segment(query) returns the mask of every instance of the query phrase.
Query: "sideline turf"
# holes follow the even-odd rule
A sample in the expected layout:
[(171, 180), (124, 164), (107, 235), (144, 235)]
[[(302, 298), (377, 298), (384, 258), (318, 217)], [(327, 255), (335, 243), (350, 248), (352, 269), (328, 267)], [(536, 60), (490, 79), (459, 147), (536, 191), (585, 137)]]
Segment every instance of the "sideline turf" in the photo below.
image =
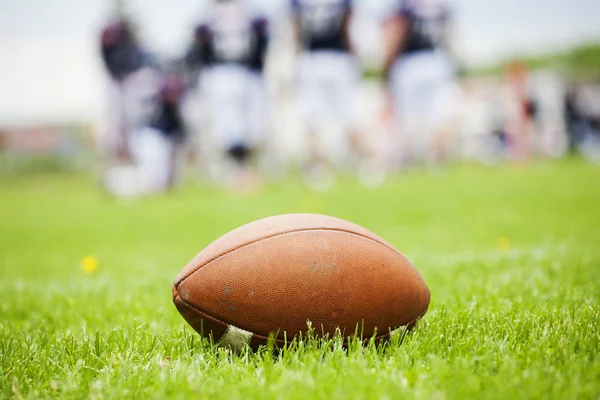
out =
[[(368, 191), (349, 179), (326, 194), (313, 194), (297, 181), (269, 185), (260, 195), (241, 198), (207, 187), (186, 187), (171, 195), (130, 202), (116, 202), (99, 193), (93, 179), (80, 176), (32, 176), (0, 180), (0, 397), (51, 398), (154, 398), (177, 397), (237, 399), (258, 398), (324, 399), (335, 398), (441, 398), (599, 398), (600, 390), (600, 168), (576, 160), (514, 168), (455, 167), (438, 174), (410, 173), (393, 179), (382, 187)], [(322, 345), (311, 340), (281, 354), (274, 360), (264, 353), (236, 356), (210, 346), (191, 331), (172, 305), (170, 288), (174, 275), (205, 245), (237, 225), (268, 215), (296, 211), (328, 213), (363, 225), (387, 239), (416, 264), (432, 290), (432, 306), (420, 326), (399, 345), (352, 347), (345, 353), (338, 339)]]

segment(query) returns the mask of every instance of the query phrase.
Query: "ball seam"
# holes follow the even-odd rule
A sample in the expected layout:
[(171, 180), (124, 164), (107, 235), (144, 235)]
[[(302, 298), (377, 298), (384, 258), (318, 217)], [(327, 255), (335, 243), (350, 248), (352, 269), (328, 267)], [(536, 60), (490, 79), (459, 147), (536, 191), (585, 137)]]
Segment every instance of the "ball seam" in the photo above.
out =
[(288, 230), (290, 231), (281, 232), (267, 236), (245, 243), (227, 251), (220, 253), (202, 264), (196, 267), (182, 278), (175, 282), (175, 287), (178, 288), (180, 284), (203, 267), (222, 257), (245, 247), (264, 240), (273, 238), (287, 234), (299, 232), (322, 231), (327, 231), (342, 232), (358, 236), (369, 240), (379, 244), (391, 250), (400, 255), (405, 259), (406, 259), (403, 255), (394, 248), (392, 246), (370, 237), (353, 231), (343, 229), (329, 228), (305, 228), (307, 229)]
[(213, 316), (190, 303), (183, 299), (183, 298), (179, 292), (177, 290), (177, 295), (173, 297), (173, 299), (174, 303), (176, 299), (179, 298), (182, 303), (189, 308), (201, 314), (202, 314), (201, 317), (205, 316), (210, 318), (226, 327), (227, 327), (231, 324), (225, 322), (218, 318)]

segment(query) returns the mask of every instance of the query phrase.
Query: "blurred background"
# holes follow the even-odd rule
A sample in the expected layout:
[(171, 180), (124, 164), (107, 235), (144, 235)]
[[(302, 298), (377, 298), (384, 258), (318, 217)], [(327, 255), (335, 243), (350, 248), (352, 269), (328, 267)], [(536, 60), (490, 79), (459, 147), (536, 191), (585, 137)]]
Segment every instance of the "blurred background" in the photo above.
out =
[(186, 182), (209, 181), (241, 191), (256, 190), (263, 181), (298, 174), (315, 190), (328, 190), (340, 176), (355, 175), (364, 186), (380, 185), (390, 175), (412, 168), (437, 169), (451, 162), (524, 163), (537, 157), (558, 158), (577, 153), (591, 162), (600, 162), (600, 3), (596, 1), (438, 0), (247, 0), (174, 0), (169, 3), (155, 0), (49, 0), (0, 1), (0, 175), (28, 169), (71, 169), (97, 172), (105, 189), (116, 196), (136, 196), (163, 191)]

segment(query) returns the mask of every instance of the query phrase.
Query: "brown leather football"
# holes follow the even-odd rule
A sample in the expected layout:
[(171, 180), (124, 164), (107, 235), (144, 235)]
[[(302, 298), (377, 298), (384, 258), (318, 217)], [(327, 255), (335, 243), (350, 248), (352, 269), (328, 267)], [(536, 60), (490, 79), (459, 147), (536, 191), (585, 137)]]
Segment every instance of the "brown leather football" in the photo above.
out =
[(392, 330), (406, 326), (410, 327), (426, 313), (430, 298), (429, 289), (419, 273), (406, 258), (380, 237), (357, 225), (334, 217), (310, 214), (289, 214), (258, 220), (229, 232), (208, 246), (189, 262), (176, 279), (173, 288), (173, 300), (180, 313), (196, 331), (221, 343), (237, 347), (247, 343), (254, 349), (267, 342), (268, 334), (274, 334), (276, 343), (280, 345), (308, 329), (307, 321), (310, 321), (316, 335), (329, 334), (330, 338), (338, 327), (346, 336), (352, 336), (356, 330), (366, 339), (375, 335), (379, 339), (386, 339)]

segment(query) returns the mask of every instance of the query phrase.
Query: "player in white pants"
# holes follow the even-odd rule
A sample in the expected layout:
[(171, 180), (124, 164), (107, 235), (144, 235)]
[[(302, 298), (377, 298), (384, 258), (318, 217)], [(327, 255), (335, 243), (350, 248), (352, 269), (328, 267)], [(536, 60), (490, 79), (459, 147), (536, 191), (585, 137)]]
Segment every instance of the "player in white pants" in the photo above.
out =
[(388, 41), (388, 51), (385, 68), (389, 91), (392, 99), (395, 119), (395, 128), (386, 147), (387, 158), (393, 168), (414, 159), (420, 159), (430, 162), (438, 162), (443, 155), (445, 137), (451, 128), (456, 114), (459, 95), (455, 65), (446, 49), (447, 45), (450, 10), (449, 4), (443, 0), (400, 0), (396, 14), (386, 23), (386, 34)]
[(150, 158), (156, 160), (159, 153), (170, 153), (169, 145), (162, 142), (162, 138), (156, 138), (154, 132), (150, 132), (150, 121), (157, 109), (157, 99), (160, 89), (161, 74), (150, 56), (142, 47), (138, 41), (131, 23), (124, 12), (122, 2), (117, 2), (117, 18), (105, 27), (101, 35), (101, 56), (109, 76), (108, 104), (109, 108), (108, 122), (109, 128), (100, 143), (107, 161), (104, 173), (104, 182), (108, 191), (116, 196), (131, 196), (156, 191), (158, 187), (167, 187), (161, 175), (170, 174), (166, 163), (143, 161)]
[(343, 168), (348, 165), (350, 153), (350, 142), (354, 124), (356, 88), (360, 78), (360, 71), (358, 63), (353, 54), (349, 36), (349, 26), (352, 10), (351, 2), (347, 0), (292, 0), (291, 7), (295, 23), (297, 43), (300, 49), (297, 65), (297, 90), (300, 107), (307, 134), (306, 163), (309, 169), (327, 164), (331, 167)]
[(204, 156), (212, 159), (207, 163), (213, 172), (213, 177), (221, 181), (223, 177), (220, 169), (228, 162), (245, 177), (251, 168), (252, 155), (261, 147), (266, 129), (266, 111), (268, 107), (263, 78), (264, 61), (268, 43), (268, 25), (266, 19), (255, 16), (241, 0), (220, 0), (215, 3), (210, 18), (196, 28), (194, 42), (186, 57), (189, 67), (199, 71), (199, 88), (207, 108), (206, 113), (209, 117), (209, 133), (202, 142)]
[(122, 197), (137, 196), (165, 191), (173, 186), (177, 179), (178, 161), (185, 135), (185, 128), (180, 111), (180, 103), (183, 93), (183, 85), (178, 75), (171, 73), (161, 73), (159, 88), (148, 102), (149, 112), (144, 114), (131, 129), (127, 137), (126, 147), (128, 156), (128, 163), (114, 164), (108, 169), (105, 181), (108, 190), (115, 195)]

